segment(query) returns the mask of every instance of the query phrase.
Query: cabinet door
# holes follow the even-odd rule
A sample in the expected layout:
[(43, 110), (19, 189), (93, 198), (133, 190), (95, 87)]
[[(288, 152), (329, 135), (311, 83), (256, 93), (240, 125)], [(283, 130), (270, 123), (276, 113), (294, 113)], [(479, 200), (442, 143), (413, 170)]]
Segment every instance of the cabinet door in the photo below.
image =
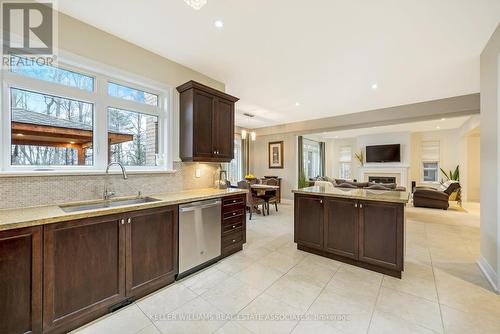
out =
[(213, 130), (213, 120), (214, 98), (212, 95), (194, 89), (193, 97), (194, 101), (193, 116), (193, 158), (197, 160), (205, 158), (212, 158), (214, 154), (214, 143), (212, 142)]
[(399, 270), (403, 269), (403, 204), (370, 201), (360, 202), (359, 241), (359, 260), (391, 269)]
[(44, 276), (43, 291), (44, 295), (43, 308), (43, 331), (51, 331), (64, 332), (75, 328), (108, 312), (109, 307), (125, 299), (125, 226), (118, 216), (105, 216), (48, 225), (44, 227)]
[(358, 257), (358, 202), (356, 201), (337, 198), (324, 198), (325, 208), (325, 249), (330, 252), (343, 256), (355, 259)]
[(171, 206), (157, 209), (137, 211), (128, 215), (127, 222), (127, 263), (126, 267), (127, 275), (126, 279), (127, 293), (127, 298), (132, 296), (137, 298), (168, 284), (174, 281), (178, 269), (177, 256), (177, 247), (178, 221), (177, 206)]
[(294, 241), (305, 246), (322, 249), (323, 247), (324, 239), (323, 228), (324, 230), (323, 209), (323, 197), (295, 195), (294, 234)]
[(0, 232), (0, 333), (41, 333), (41, 309), (42, 295), (41, 290), (42, 240), (42, 227), (33, 227)]
[(213, 137), (214, 148), (216, 151), (216, 156), (217, 158), (229, 161), (234, 158), (234, 105), (232, 102), (218, 98), (215, 100), (214, 111), (214, 117), (213, 122), (214, 126)]

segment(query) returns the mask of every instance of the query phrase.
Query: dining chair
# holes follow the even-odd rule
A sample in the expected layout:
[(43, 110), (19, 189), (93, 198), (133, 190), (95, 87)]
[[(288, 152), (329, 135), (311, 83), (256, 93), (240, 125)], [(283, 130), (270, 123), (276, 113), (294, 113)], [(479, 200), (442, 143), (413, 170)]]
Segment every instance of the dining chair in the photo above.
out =
[[(277, 191), (275, 190), (269, 190), (271, 191), (267, 191), (267, 192), (272, 194), (268, 201), (268, 204), (274, 204), (276, 212), (278, 212), (278, 202)], [(266, 184), (268, 185), (277, 186), (279, 185), (279, 181), (277, 179), (273, 178), (267, 178), (269, 179), (265, 179)], [(268, 215), (269, 213), (269, 207), (268, 209)], [(264, 183), (264, 180), (262, 180), (263, 181)]]
[(248, 209), (250, 214), (249, 217), (250, 221), (252, 218), (252, 214), (255, 209), (258, 205), (262, 205), (262, 212), (265, 217), (265, 208), (266, 204), (264, 200), (255, 196), (254, 195), (252, 191), (250, 183), (247, 181), (239, 181), (237, 185), (239, 189), (247, 189), (248, 191), (246, 195), (247, 199), (246, 204), (247, 209)]

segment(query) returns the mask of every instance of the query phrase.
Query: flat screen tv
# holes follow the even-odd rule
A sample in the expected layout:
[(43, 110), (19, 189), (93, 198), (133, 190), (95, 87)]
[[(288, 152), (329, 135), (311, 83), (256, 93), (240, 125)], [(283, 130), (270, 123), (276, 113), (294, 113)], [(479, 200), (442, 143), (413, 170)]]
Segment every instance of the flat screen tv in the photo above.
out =
[(377, 162), (381, 163), (390, 162), (401, 162), (400, 144), (392, 144), (390, 145), (382, 145), (366, 146), (366, 162)]

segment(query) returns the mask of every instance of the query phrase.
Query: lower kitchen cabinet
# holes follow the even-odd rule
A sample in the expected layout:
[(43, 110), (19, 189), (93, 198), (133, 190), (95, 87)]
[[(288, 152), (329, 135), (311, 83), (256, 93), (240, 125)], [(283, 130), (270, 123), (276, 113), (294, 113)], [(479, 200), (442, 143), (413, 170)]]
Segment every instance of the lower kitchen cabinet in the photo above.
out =
[(398, 270), (402, 270), (403, 266), (403, 233), (404, 219), (403, 206), (398, 204), (382, 202), (375, 202), (363, 201), (359, 203), (360, 208), (359, 239), (359, 259), (365, 262), (390, 269)]
[(42, 228), (38, 226), (0, 232), (0, 333), (4, 334), (33, 333), (40, 333), (42, 329), (42, 293), (41, 289), (42, 279)]
[(337, 197), (295, 194), (294, 239), (300, 249), (390, 275), (400, 277), (404, 267), (403, 255), (404, 247), (404, 204), (378, 201), (367, 201)]
[(315, 196), (307, 196), (295, 195), (295, 203), (294, 207), (295, 213), (294, 232), (294, 241), (299, 244), (314, 248), (322, 249), (324, 244), (324, 221), (323, 198)]
[(68, 331), (107, 313), (109, 307), (125, 299), (125, 226), (119, 216), (104, 216), (48, 225), (44, 227), (44, 279), (43, 332), (55, 332), (59, 333)]
[(141, 210), (124, 214), (111, 215), (46, 225), (44, 229), (44, 271), (43, 332), (63, 333), (78, 327), (109, 312), (114, 305), (141, 297), (174, 281), (177, 270), (177, 205), (155, 209)]
[(221, 217), (222, 217), (221, 228), (221, 259), (228, 256), (243, 249), (243, 245), (246, 241), (246, 195), (238, 195), (227, 197), (222, 200)]
[(336, 198), (325, 198), (324, 201), (325, 224), (324, 222), (325, 233), (324, 244), (327, 251), (343, 256), (355, 259), (359, 258), (358, 257), (358, 203), (351, 200)]
[(176, 205), (171, 207), (133, 212), (127, 219), (127, 242), (126, 283), (127, 287), (126, 291), (127, 297), (139, 298), (153, 291), (174, 281), (178, 268), (177, 257), (178, 211)]

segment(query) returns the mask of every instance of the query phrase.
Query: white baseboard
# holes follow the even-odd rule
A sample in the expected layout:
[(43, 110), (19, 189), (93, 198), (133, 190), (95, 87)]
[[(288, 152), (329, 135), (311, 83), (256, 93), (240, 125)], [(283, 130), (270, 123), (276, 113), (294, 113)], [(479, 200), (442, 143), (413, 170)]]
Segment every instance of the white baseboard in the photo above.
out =
[(294, 203), (294, 200), (292, 199), (288, 199), (282, 198), (281, 201), (281, 203), (286, 204), (290, 204), (290, 205)]
[(494, 290), (494, 291), (499, 292), (497, 284), (498, 280), (497, 274), (486, 260), (484, 257), (480, 256), (479, 260), (477, 262), (478, 266), (485, 276)]

